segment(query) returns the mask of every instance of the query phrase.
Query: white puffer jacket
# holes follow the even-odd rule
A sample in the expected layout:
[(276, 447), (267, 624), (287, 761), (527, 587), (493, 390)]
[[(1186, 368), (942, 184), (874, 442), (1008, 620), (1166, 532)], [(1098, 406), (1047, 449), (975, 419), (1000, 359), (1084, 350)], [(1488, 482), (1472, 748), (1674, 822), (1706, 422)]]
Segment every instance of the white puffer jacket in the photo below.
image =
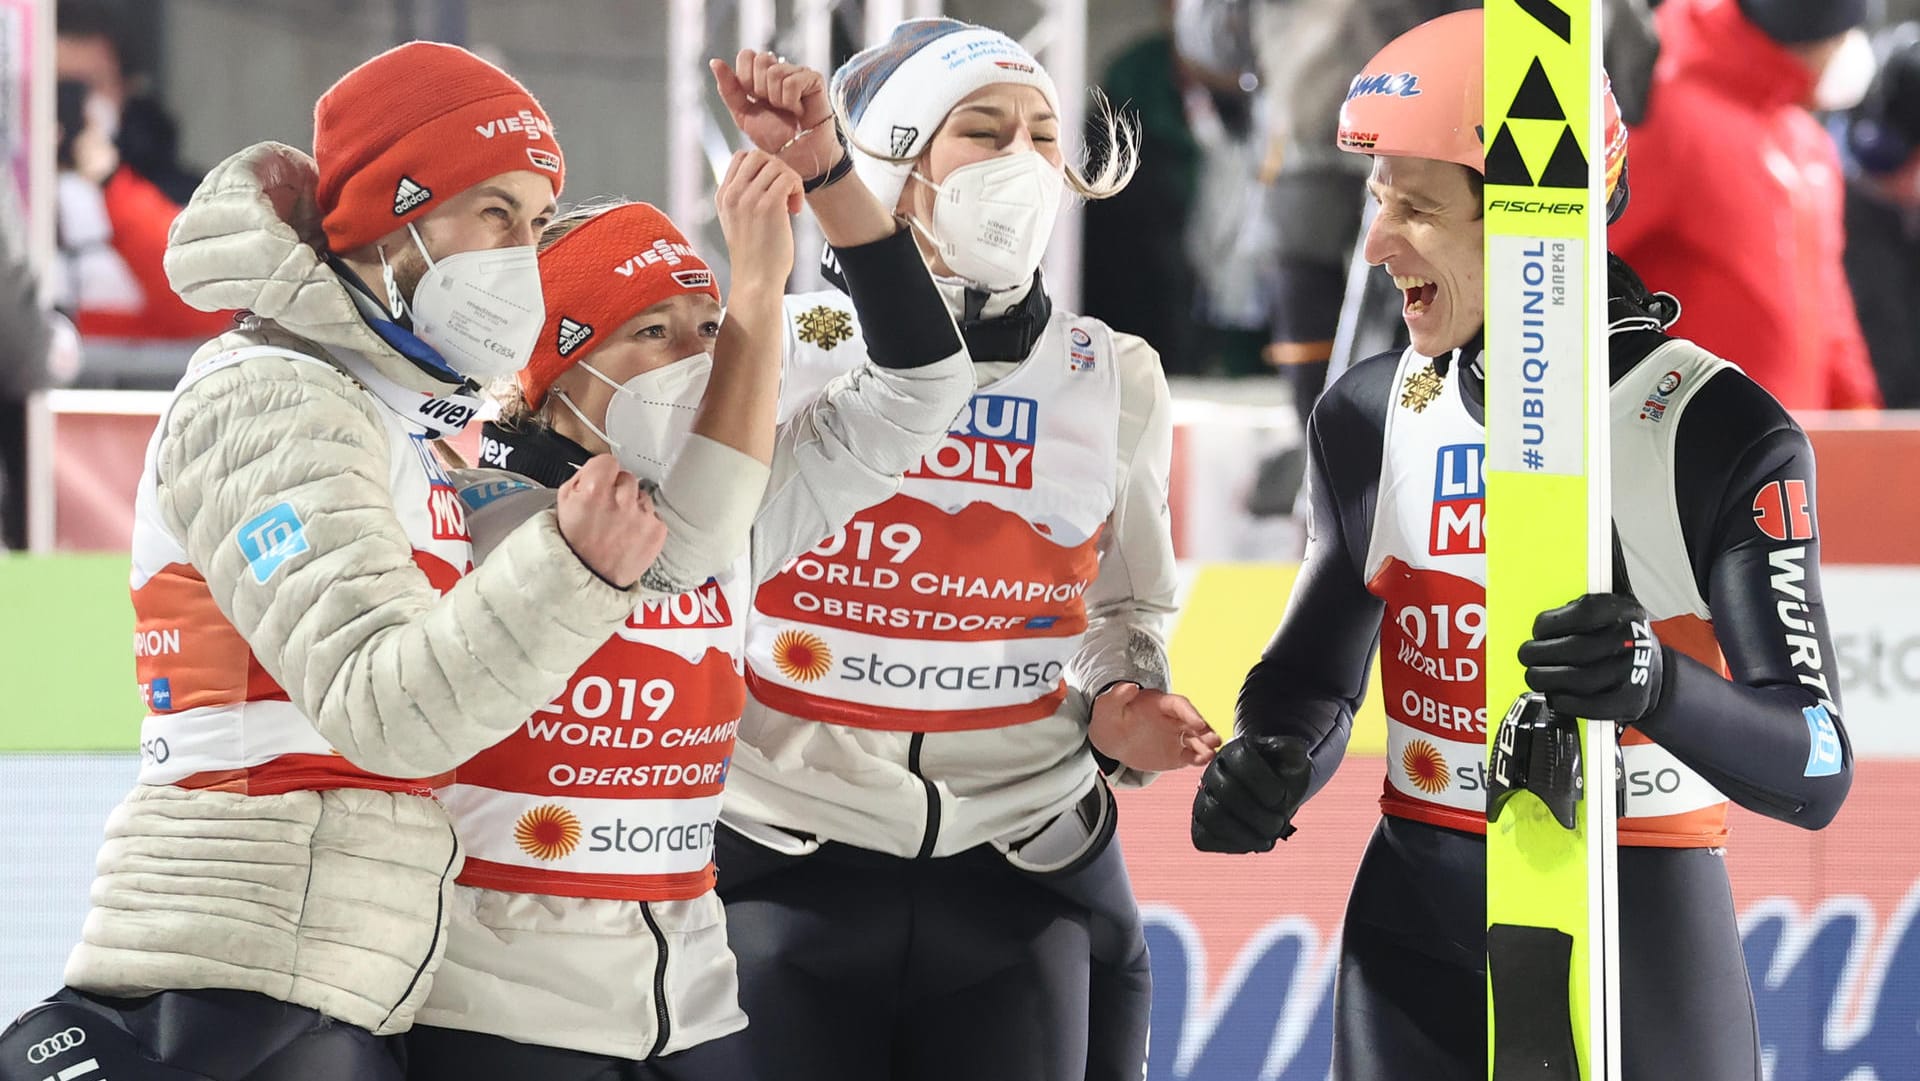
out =
[[(448, 771), (506, 735), (553, 696), (632, 611), (636, 596), (603, 583), (569, 549), (550, 510), (530, 518), (479, 568), (441, 597), (416, 565), (389, 488), (390, 439), (379, 400), (344, 371), (267, 352), (190, 381), (171, 405), (157, 453), (158, 510), (219, 606), (265, 669), (334, 749), (362, 770), (412, 778)], [(432, 798), (356, 788), (256, 796), (164, 786), (138, 786), (109, 819), (82, 941), (66, 966), (69, 986), (128, 997), (169, 989), (228, 988), (258, 992), (385, 1035), (410, 1028), (444, 946), (447, 905), (462, 858), (446, 813)], [(166, 267), (179, 295), (203, 309), (247, 308), (257, 317), (202, 348), (196, 360), (245, 346), (271, 346), (337, 363), (337, 350), (366, 356), (383, 375), (425, 395), (450, 389), (387, 346), (363, 321), (346, 286), (321, 256), (313, 161), (297, 150), (269, 142), (242, 151), (212, 171), (173, 226)], [(297, 510), (310, 549), (258, 582), (234, 538), (240, 524), (282, 501)]]

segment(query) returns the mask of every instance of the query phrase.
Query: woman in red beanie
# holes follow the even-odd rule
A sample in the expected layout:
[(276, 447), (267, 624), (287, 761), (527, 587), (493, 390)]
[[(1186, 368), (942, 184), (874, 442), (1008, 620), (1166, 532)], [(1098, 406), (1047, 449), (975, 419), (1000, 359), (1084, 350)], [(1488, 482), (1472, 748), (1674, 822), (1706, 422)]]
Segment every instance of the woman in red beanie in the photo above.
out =
[(223, 1081), (376, 1081), (403, 1076), (398, 1042), (432, 986), (462, 853), (446, 810), (432, 795), (442, 775), (518, 729), (634, 613), (640, 577), (662, 545), (664, 529), (645, 494), (610, 454), (588, 461), (555, 502), (500, 541), (477, 571), (462, 505), (428, 444), (473, 420), (481, 403), (473, 380), (516, 372), (530, 357), (545, 316), (532, 242), (552, 215), (565, 164), (544, 111), (512, 77), (454, 46), (412, 42), (374, 58), (341, 79), (315, 107), (314, 159), (274, 142), (247, 148), (213, 170), (175, 223), (165, 263), (174, 289), (194, 307), (247, 311), (237, 328), (201, 348), (154, 433), (137, 499), (131, 569), (140, 690), (147, 704), (138, 784), (109, 819), (88, 917), (61, 991), (0, 1037), (0, 1078), (190, 1078)]
[(566, 215), (546, 230), (539, 264), (549, 312), (531, 363), (507, 388), (501, 422), (484, 428), (482, 468), (459, 478), (482, 566), (491, 541), (541, 509), (579, 465), (603, 450), (658, 490), (670, 543), (641, 582), (649, 592), (636, 613), (517, 734), (464, 764), (440, 794), (469, 853), (453, 906), (446, 954), (408, 1042), (409, 1076), (419, 1081), (568, 1077), (604, 1081), (748, 1079), (732, 952), (714, 885), (713, 834), (747, 691), (741, 670), (751, 589), (861, 510), (885, 499), (940, 437), (974, 388), (971, 362), (907, 231), (857, 181), (816, 190), (810, 201), (868, 329), (863, 361), (775, 429), (784, 335), (783, 293), (794, 255), (789, 209), (801, 200), (801, 179), (773, 156), (758, 150), (737, 155), (716, 197), (732, 270), (724, 320), (712, 271), (672, 223), (653, 207), (635, 202)]

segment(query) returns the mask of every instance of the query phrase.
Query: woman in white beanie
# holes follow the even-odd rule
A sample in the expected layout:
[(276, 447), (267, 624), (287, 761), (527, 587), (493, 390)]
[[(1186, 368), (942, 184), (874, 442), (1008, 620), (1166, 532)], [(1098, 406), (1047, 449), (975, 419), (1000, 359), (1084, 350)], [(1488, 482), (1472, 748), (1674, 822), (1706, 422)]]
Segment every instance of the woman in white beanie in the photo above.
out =
[(467, 762), (437, 792), (469, 854), (451, 905), (444, 958), (407, 1043), (409, 1081), (747, 1081), (742, 1013), (712, 863), (714, 830), (746, 692), (742, 668), (751, 588), (859, 510), (890, 496), (974, 390), (972, 367), (908, 231), (854, 180), (812, 193), (807, 202), (845, 269), (871, 352), (854, 378), (837, 382), (776, 427), (785, 285), (795, 258), (790, 215), (800, 203), (800, 177), (757, 149), (737, 154), (715, 197), (730, 265), (724, 316), (714, 271), (667, 216), (645, 203), (592, 206), (563, 215), (543, 231), (539, 268), (548, 313), (530, 361), (511, 384), (495, 385), (502, 416), (482, 429), (481, 460), (498, 466), (454, 473), (482, 568), (496, 540), (547, 505), (582, 462), (604, 449), (655, 491), (670, 541), (642, 579), (643, 599), (632, 616), (518, 732)]
[[(755, 52), (713, 66), (721, 93), (741, 130), (820, 187), (853, 172), (911, 225), (974, 360), (980, 389), (893, 498), (860, 514), (758, 589), (748, 627), (748, 700), (725, 801), (717, 858), (753, 1053), (762, 1074), (791, 1079), (1141, 1077), (1149, 995), (1144, 939), (1113, 831), (1111, 784), (1143, 784), (1156, 771), (1206, 763), (1219, 742), (1187, 700), (1170, 693), (1161, 623), (1174, 609), (1176, 577), (1166, 509), (1170, 448), (1169, 398), (1156, 353), (1144, 342), (1051, 305), (1038, 270), (1065, 187), (1090, 198), (1118, 191), (1135, 165), (1133, 131), (1108, 117), (1109, 155), (1091, 178), (1063, 157), (1056, 88), (1033, 56), (999, 32), (946, 19), (913, 20), (839, 69), (830, 93), (819, 74)], [(790, 297), (784, 405), (805, 401), (865, 356), (862, 327), (839, 289)]]

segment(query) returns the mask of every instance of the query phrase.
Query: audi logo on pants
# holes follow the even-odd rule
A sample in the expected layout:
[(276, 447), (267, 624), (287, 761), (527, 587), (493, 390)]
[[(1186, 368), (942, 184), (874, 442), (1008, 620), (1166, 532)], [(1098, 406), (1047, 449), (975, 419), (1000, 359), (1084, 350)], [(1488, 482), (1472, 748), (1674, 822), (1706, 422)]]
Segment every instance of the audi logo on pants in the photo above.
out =
[(29, 1063), (37, 1065), (84, 1044), (86, 1040), (86, 1032), (78, 1027), (70, 1027), (62, 1031), (46, 1038), (35, 1044), (29, 1049), (26, 1056)]

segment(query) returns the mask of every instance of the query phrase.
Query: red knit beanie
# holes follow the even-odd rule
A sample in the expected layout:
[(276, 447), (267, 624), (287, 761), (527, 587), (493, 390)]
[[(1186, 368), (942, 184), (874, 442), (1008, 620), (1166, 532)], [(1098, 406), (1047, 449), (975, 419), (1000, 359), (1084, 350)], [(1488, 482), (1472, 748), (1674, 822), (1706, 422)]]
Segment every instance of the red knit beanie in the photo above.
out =
[(701, 293), (721, 299), (710, 269), (663, 212), (646, 203), (628, 203), (603, 212), (578, 225), (541, 252), (539, 263), (547, 320), (528, 365), (517, 376), (528, 404), (538, 409), (553, 382), (626, 321), (661, 301), (686, 293)]
[(564, 178), (564, 161), (548, 117), (528, 91), (512, 77), (461, 47), (417, 40), (380, 54), (345, 75), (320, 98), (315, 108), (314, 156), (320, 171), (317, 196), (331, 251), (342, 254), (364, 247), (482, 181), (511, 171), (530, 170), (550, 177), (557, 198)]

